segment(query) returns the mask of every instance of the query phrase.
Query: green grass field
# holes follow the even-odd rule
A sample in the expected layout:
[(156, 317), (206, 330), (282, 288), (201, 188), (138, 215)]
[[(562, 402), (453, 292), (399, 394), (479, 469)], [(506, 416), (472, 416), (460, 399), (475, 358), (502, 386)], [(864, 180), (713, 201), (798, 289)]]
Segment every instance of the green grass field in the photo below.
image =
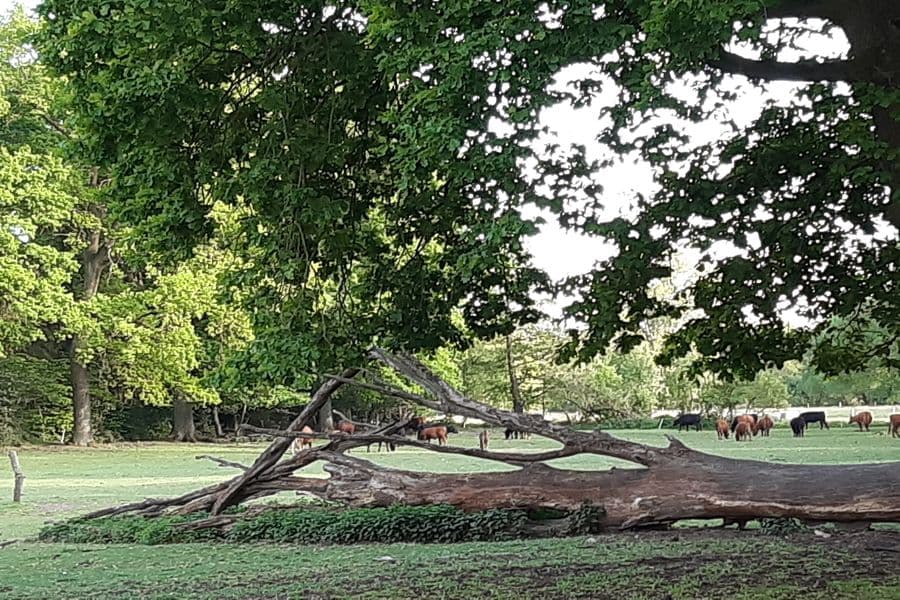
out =
[[(0, 549), (0, 598), (46, 598), (64, 593), (72, 597), (223, 598), (339, 598), (474, 597), (695, 598), (718, 597), (794, 598), (804, 589), (804, 597), (839, 598), (900, 598), (900, 533), (836, 534), (828, 540), (803, 533), (784, 540), (747, 532), (677, 530), (672, 532), (600, 536), (595, 542), (580, 538), (439, 546), (393, 545), (311, 548), (218, 545), (138, 546), (76, 546), (23, 542)], [(63, 519), (94, 509), (140, 499), (178, 494), (231, 476), (236, 472), (193, 457), (208, 454), (249, 464), (264, 444), (185, 445), (149, 443), (85, 449), (54, 447), (29, 447), (17, 449), (27, 478), (23, 504), (11, 503), (12, 475), (7, 463), (0, 470), (0, 540), (32, 537), (46, 521)], [(796, 463), (848, 463), (900, 461), (900, 442), (882, 434), (834, 428), (830, 431), (810, 430), (805, 439), (793, 439), (787, 430), (777, 429), (769, 439), (757, 438), (750, 443), (718, 442), (713, 432), (685, 432), (677, 436), (693, 448), (733, 457)], [(506, 467), (490, 462), (403, 448), (399, 452), (367, 455), (375, 461), (400, 468), (445, 472), (499, 470)], [(494, 450), (539, 451), (556, 445), (542, 438), (506, 442), (496, 431), (491, 445)], [(574, 469), (598, 469), (622, 462), (586, 455), (554, 462)], [(615, 434), (651, 444), (664, 444), (666, 431), (622, 431)], [(711, 582), (742, 572), (743, 584), (717, 589)], [(450, 437), (453, 444), (476, 446), (474, 431)], [(761, 587), (758, 574), (771, 583)]]

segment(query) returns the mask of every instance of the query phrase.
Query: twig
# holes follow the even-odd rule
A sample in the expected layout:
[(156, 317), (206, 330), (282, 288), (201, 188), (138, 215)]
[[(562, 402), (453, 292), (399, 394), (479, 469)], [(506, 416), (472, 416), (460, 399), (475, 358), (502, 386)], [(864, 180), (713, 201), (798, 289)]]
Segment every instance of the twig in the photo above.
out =
[(12, 540), (0, 541), (0, 549), (2, 549), (6, 547), (14, 544), (18, 542), (20, 540), (14, 539)]
[(373, 443), (382, 442), (425, 449), (441, 453), (455, 454), (501, 462), (514, 465), (522, 465), (571, 456), (578, 454), (584, 450), (572, 446), (565, 446), (557, 450), (538, 453), (505, 453), (485, 451), (478, 449), (436, 445), (406, 438), (386, 435), (366, 434), (351, 436), (337, 444), (340, 451)]
[(388, 386), (378, 385), (327, 373), (325, 377), (341, 383), (348, 384), (364, 389), (381, 393), (385, 395), (407, 400), (425, 405), (430, 407), (434, 406), (438, 408), (438, 404), (419, 395)]
[(198, 460), (207, 459), (216, 463), (223, 467), (230, 467), (240, 469), (246, 471), (249, 467), (240, 463), (230, 461), (209, 455), (199, 455), (194, 458)]
[(255, 433), (269, 435), (275, 437), (314, 439), (331, 439), (333, 435), (322, 433), (309, 433), (298, 431), (292, 431), (258, 427), (247, 424), (242, 424), (239, 429)]

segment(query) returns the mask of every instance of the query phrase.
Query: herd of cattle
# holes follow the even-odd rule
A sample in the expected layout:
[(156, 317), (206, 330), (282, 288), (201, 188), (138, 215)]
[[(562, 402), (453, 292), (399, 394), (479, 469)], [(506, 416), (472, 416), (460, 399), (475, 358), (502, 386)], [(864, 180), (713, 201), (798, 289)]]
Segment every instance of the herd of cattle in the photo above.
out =
[[(748, 441), (758, 434), (767, 438), (776, 423), (769, 415), (752, 413), (735, 416), (730, 422), (721, 418), (716, 421), (716, 431), (718, 439), (728, 439), (732, 433), (736, 441)], [(423, 417), (414, 417), (390, 436), (398, 438), (414, 434), (417, 440), (430, 443), (435, 439), (440, 446), (446, 444), (450, 433), (460, 433), (452, 423), (428, 423)], [(830, 429), (824, 411), (811, 411), (802, 413), (789, 421), (794, 437), (803, 437), (810, 424), (818, 423), (821, 429)], [(697, 431), (702, 430), (703, 417), (699, 414), (682, 414), (675, 419), (673, 424), (679, 431), (693, 428)], [(312, 447), (314, 431), (310, 426), (304, 426), (300, 433), (311, 437), (297, 437), (292, 444), (291, 451), (295, 455), (307, 447)], [(873, 420), (871, 412), (864, 411), (850, 417), (849, 423), (858, 425), (860, 431), (869, 431)], [(334, 433), (341, 433), (351, 435), (357, 432), (359, 425), (342, 419), (336, 426)], [(900, 437), (900, 414), (892, 414), (889, 419), (888, 430), (892, 437)], [(487, 449), (490, 441), (490, 430), (484, 429), (478, 434), (479, 446), (482, 451)], [(506, 440), (530, 437), (529, 433), (506, 428), (504, 435)], [(389, 452), (396, 451), (396, 444), (387, 441), (386, 447)], [(377, 448), (380, 452), (383, 443), (379, 440)]]
[[(435, 439), (439, 445), (446, 445), (448, 438), (448, 434), (456, 434), (460, 432), (453, 424), (445, 423), (427, 423), (423, 417), (413, 417), (389, 437), (403, 437), (414, 434), (417, 440), (430, 443)], [(296, 437), (291, 446), (291, 452), (295, 455), (307, 447), (313, 447), (313, 437)], [(349, 435), (356, 433), (359, 426), (353, 422), (342, 420), (336, 424), (334, 433), (341, 433)], [(531, 438), (530, 433), (507, 428), (504, 433), (505, 440)], [(479, 446), (482, 451), (487, 449), (490, 441), (490, 432), (485, 429), (479, 433)], [(300, 433), (314, 435), (314, 430), (307, 425), (302, 428)], [(387, 451), (392, 452), (396, 450), (396, 445), (392, 442), (385, 443)], [(382, 444), (381, 440), (377, 444), (377, 450), (381, 452)], [(371, 451), (371, 443), (367, 449)], [(361, 427), (366, 428), (365, 423)]]
[[(774, 421), (770, 416), (753, 413), (736, 416), (730, 422), (724, 419), (718, 419), (716, 423), (716, 430), (718, 439), (728, 439), (731, 433), (736, 441), (748, 441), (758, 434), (768, 437), (770, 431), (774, 426)], [(794, 437), (804, 437), (805, 432), (810, 424), (819, 423), (820, 429), (829, 429), (824, 411), (812, 411), (802, 413), (789, 421)], [(673, 426), (678, 427), (679, 431), (693, 427), (697, 432), (702, 429), (702, 416), (698, 414), (683, 414), (675, 419)], [(849, 424), (856, 424), (860, 431), (870, 431), (870, 426), (873, 420), (872, 414), (866, 410), (850, 417)], [(900, 414), (892, 414), (889, 419), (888, 430), (892, 437), (900, 437)]]

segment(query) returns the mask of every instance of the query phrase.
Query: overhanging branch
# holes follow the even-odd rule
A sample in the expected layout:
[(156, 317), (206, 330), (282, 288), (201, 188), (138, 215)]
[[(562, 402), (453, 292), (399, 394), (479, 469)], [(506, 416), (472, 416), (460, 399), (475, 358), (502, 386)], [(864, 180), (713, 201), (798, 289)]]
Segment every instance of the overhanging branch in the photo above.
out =
[(807, 19), (818, 19), (835, 20), (841, 13), (841, 7), (833, 0), (782, 0), (764, 9), (764, 16), (768, 19), (779, 19), (794, 18), (802, 20)]
[(752, 79), (819, 82), (821, 81), (836, 82), (840, 81), (882, 83), (874, 70), (865, 68), (854, 60), (820, 62), (807, 60), (795, 62), (784, 62), (769, 60), (755, 60), (745, 58), (733, 53), (723, 51), (719, 59), (713, 62), (713, 66), (727, 73), (742, 75)]

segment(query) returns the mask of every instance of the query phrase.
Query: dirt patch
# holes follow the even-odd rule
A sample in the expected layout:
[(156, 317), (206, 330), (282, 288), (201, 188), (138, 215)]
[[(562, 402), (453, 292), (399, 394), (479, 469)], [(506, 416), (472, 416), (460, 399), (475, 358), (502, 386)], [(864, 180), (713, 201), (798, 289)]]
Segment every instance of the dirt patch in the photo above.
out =
[(80, 505), (71, 503), (44, 503), (38, 505), (38, 512), (47, 515), (59, 513), (70, 513), (82, 507)]
[(518, 555), (501, 546), (495, 554), (470, 559), (457, 555), (451, 560), (404, 560), (379, 572), (357, 573), (350, 583), (338, 572), (322, 573), (313, 592), (309, 581), (290, 576), (276, 579), (278, 589), (291, 590), (290, 597), (332, 599), (361, 595), (367, 598), (481, 598), (534, 598), (651, 599), (794, 598), (802, 592), (804, 598), (853, 598), (886, 597), (878, 592), (900, 584), (900, 532), (835, 533), (828, 539), (805, 533), (778, 537), (756, 532), (719, 529), (601, 535), (571, 539), (571, 551), (560, 552), (558, 543), (553, 554), (542, 555), (540, 546), (529, 545)]

